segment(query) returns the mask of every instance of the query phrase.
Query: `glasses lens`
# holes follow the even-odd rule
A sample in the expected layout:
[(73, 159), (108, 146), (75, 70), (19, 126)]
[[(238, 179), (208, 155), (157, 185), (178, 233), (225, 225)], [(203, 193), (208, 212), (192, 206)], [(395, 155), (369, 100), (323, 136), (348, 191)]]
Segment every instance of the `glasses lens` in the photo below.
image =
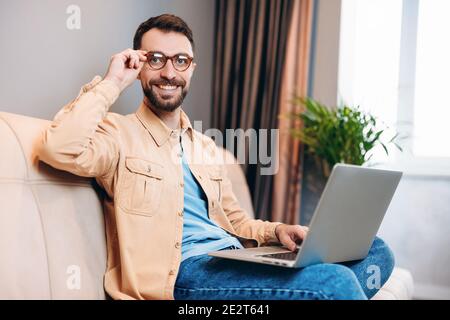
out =
[(147, 60), (150, 66), (151, 67), (155, 69), (159, 69), (163, 68), (166, 62), (166, 57), (163, 55), (159, 53), (149, 53), (147, 57)]
[(189, 67), (190, 63), (190, 58), (184, 55), (178, 55), (174, 57), (173, 62), (175, 69), (182, 71), (186, 70)]

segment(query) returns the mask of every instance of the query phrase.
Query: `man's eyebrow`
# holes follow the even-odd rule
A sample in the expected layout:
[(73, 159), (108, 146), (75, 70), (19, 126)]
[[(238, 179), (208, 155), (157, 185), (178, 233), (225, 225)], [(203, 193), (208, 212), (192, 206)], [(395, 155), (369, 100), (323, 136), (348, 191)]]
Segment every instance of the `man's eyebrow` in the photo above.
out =
[[(175, 54), (172, 56), (176, 56), (180, 55), (184, 56), (191, 57), (191, 55), (185, 52), (179, 52)], [(161, 51), (157, 50), (147, 50), (147, 52), (151, 52), (158, 53), (162, 54), (166, 56), (171, 56)]]
[(174, 55), (183, 55), (189, 57), (191, 57), (191, 55), (187, 53), (183, 52), (181, 52)]

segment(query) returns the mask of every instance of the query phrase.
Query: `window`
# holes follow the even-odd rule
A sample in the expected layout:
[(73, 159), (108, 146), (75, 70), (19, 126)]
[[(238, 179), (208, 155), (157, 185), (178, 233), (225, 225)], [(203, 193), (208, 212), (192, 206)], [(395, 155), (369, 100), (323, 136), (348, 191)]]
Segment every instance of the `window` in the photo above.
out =
[(415, 138), (413, 147), (414, 155), (428, 157), (450, 157), (450, 131), (449, 127), (450, 113), (449, 93), (450, 85), (450, 43), (447, 38), (450, 30), (450, 20), (448, 16), (450, 9), (450, 0), (421, 0), (419, 6), (417, 37), (416, 72), (416, 79), (414, 103), (415, 107), (414, 118), (414, 134)]
[(446, 39), (446, 31), (450, 29), (450, 20), (445, 16), (450, 10), (450, 0), (342, 0), (339, 78), (339, 101), (354, 105), (359, 105), (362, 109), (370, 112), (407, 138), (401, 141), (404, 151), (400, 153), (391, 148), (389, 158), (384, 155), (381, 148), (374, 156), (375, 160), (386, 166), (399, 168), (408, 174), (443, 175), (450, 175), (450, 123), (450, 104), (446, 95), (450, 90), (450, 82), (445, 77), (450, 74), (450, 44)]

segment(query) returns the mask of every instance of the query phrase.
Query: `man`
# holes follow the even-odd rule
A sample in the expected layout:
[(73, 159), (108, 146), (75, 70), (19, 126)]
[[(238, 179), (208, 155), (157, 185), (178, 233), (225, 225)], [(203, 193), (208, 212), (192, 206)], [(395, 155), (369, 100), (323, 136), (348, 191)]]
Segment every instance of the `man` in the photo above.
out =
[[(267, 266), (213, 258), (206, 255), (209, 251), (257, 246), (278, 242), (293, 250), (307, 232), (307, 227), (250, 219), (238, 204), (224, 166), (217, 159), (220, 152), (212, 140), (193, 129), (187, 116), (182, 109), (182, 102), (188, 91), (195, 66), (193, 33), (182, 19), (168, 14), (151, 18), (140, 25), (134, 37), (134, 47), (112, 56), (108, 70), (103, 80), (98, 76), (82, 88), (77, 98), (67, 105), (56, 115), (52, 124), (45, 133), (39, 154), (40, 159), (57, 168), (82, 176), (95, 178), (106, 194), (104, 202), (108, 249), (108, 260), (104, 286), (107, 292), (113, 299), (171, 299), (175, 298), (198, 299), (246, 299), (270, 298), (289, 299), (316, 298), (367, 298), (353, 270), (341, 265), (323, 265), (296, 270), (288, 270)], [(137, 79), (141, 81), (144, 95), (143, 100), (136, 113), (124, 116), (108, 112), (120, 93)], [(387, 247), (379, 240), (373, 247), (382, 254), (373, 257), (386, 262)]]

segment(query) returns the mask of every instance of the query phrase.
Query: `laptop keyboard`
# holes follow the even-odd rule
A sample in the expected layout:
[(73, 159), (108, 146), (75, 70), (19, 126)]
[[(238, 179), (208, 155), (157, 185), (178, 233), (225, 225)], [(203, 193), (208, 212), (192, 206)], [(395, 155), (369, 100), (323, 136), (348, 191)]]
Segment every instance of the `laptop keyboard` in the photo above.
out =
[(281, 253), (271, 254), (261, 255), (261, 257), (265, 257), (274, 259), (291, 260), (295, 260), (297, 255), (298, 251), (294, 251), (296, 252), (291, 252)]

